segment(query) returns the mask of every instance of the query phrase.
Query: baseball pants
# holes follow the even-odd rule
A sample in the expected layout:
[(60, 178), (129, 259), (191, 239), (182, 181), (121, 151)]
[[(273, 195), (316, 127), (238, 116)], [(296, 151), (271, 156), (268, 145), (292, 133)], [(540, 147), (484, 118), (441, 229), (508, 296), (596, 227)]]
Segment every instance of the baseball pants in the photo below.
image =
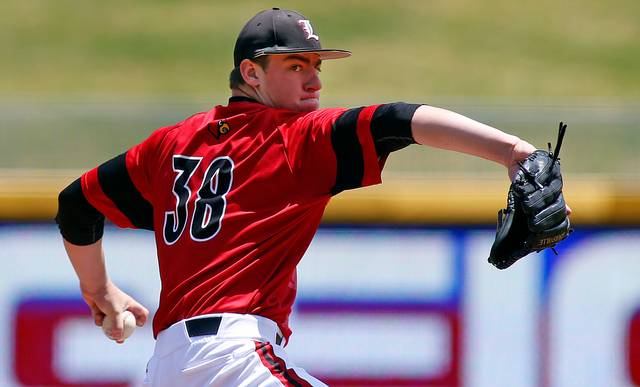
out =
[(200, 316), (180, 321), (164, 330), (158, 335), (153, 356), (149, 361), (144, 386), (162, 387), (245, 386), (275, 386), (326, 386), (326, 384), (311, 376), (303, 369), (295, 366), (289, 359), (283, 347), (282, 335), (276, 323), (269, 319), (254, 315), (224, 313)]

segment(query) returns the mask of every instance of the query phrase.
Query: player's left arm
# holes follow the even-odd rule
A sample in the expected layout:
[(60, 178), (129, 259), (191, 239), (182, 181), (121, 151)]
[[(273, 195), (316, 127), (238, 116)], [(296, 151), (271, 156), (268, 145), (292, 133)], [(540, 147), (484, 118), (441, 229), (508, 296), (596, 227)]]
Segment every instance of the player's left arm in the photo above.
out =
[[(401, 149), (413, 143), (466, 153), (499, 163), (506, 166), (512, 179), (518, 169), (518, 163), (535, 151), (535, 147), (522, 139), (452, 111), (432, 106), (402, 103), (391, 103), (375, 106), (368, 121), (372, 141), (378, 157), (384, 158), (390, 153)], [(336, 120), (332, 128), (332, 138), (336, 154), (340, 157), (343, 148), (349, 155), (353, 154), (353, 147), (345, 146), (340, 142), (357, 143), (348, 136), (361, 135), (357, 128), (369, 108), (347, 110)], [(367, 143), (361, 137), (358, 142)]]
[(328, 108), (294, 116), (279, 126), (287, 150), (286, 155), (301, 188), (316, 194), (324, 194), (336, 195), (343, 191), (381, 183), (381, 172), (388, 154), (415, 143), (411, 133), (411, 119), (415, 111), (420, 105), (398, 102), (393, 103), (352, 108)]
[[(536, 151), (535, 147), (529, 143), (515, 136), (457, 113), (445, 109), (424, 105), (415, 110), (411, 123), (413, 139), (420, 144), (464, 153), (480, 157), (504, 165), (508, 170), (509, 178), (513, 180), (520, 167), (519, 163)], [(571, 208), (566, 205), (567, 214), (571, 214)]]
[[(506, 166), (512, 179), (519, 168), (517, 164), (536, 150), (534, 146), (516, 136), (509, 134), (460, 114), (444, 109), (426, 105), (400, 103), (376, 105), (368, 121), (372, 141), (379, 158), (385, 158), (390, 153), (401, 149), (413, 143), (417, 143), (443, 149), (456, 151), (476, 156), (499, 163)], [(339, 144), (342, 139), (351, 140), (348, 136), (352, 133), (359, 133), (357, 127), (367, 109), (349, 109), (339, 117), (334, 124), (332, 137), (336, 154), (340, 157), (341, 147), (353, 155), (352, 148)], [(359, 143), (367, 143), (361, 137)]]
[(518, 168), (518, 163), (536, 150), (534, 146), (524, 140), (462, 115), (445, 109), (423, 105), (417, 109), (412, 119), (412, 131), (415, 141), (421, 144), (448, 150), (452, 150), (480, 157), (503, 165), (508, 168), (510, 177), (513, 178)]

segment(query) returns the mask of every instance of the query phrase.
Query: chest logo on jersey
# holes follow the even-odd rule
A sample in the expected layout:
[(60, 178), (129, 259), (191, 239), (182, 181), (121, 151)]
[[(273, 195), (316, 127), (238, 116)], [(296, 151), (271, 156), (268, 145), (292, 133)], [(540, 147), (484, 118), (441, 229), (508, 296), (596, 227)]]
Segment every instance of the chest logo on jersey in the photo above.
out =
[(230, 132), (231, 129), (228, 123), (224, 120), (218, 120), (217, 122), (209, 124), (208, 127), (208, 131), (212, 134), (218, 139), (222, 136), (225, 135)]

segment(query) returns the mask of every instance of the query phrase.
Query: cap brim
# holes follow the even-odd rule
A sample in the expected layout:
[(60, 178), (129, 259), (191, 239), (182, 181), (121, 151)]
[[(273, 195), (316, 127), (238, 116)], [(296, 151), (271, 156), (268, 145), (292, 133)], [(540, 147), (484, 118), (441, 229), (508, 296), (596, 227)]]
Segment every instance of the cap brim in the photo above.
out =
[(349, 50), (335, 49), (306, 49), (284, 48), (268, 48), (266, 49), (260, 50), (256, 53), (254, 57), (257, 57), (267, 55), (282, 55), (298, 53), (314, 53), (319, 55), (320, 59), (324, 60), (331, 59), (336, 59), (345, 58), (351, 56), (352, 54)]

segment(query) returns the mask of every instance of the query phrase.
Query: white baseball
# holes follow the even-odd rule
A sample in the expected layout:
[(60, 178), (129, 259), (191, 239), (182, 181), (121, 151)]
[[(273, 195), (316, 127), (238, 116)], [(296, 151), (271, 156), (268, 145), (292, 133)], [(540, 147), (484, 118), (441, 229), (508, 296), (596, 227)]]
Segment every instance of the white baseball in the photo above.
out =
[[(126, 339), (132, 335), (136, 327), (136, 320), (134, 315), (129, 311), (124, 311), (123, 313), (124, 325), (124, 329), (123, 340)], [(103, 322), (102, 329), (104, 333), (108, 338), (112, 339), (111, 334), (113, 327), (110, 319), (105, 318)]]

